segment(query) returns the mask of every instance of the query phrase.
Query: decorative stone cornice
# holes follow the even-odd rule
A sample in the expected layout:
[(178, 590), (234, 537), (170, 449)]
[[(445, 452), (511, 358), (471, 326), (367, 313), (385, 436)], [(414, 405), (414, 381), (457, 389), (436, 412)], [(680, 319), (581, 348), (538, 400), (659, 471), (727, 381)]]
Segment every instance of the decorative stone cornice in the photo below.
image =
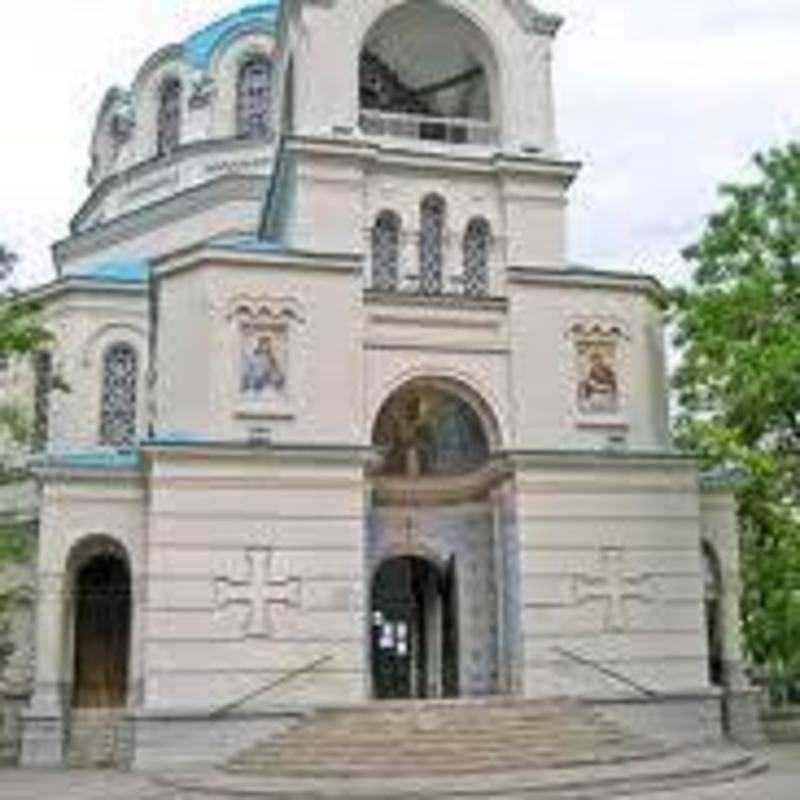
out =
[(542, 12), (529, 4), (528, 0), (504, 0), (505, 4), (525, 32), (554, 37), (565, 20), (561, 16)]
[(154, 458), (176, 460), (199, 459), (250, 459), (279, 462), (283, 464), (295, 463), (332, 464), (364, 466), (373, 462), (375, 458), (374, 447), (356, 444), (339, 444), (272, 443), (268, 439), (243, 441), (237, 440), (185, 439), (186, 440), (166, 438), (147, 441), (142, 444), (143, 455), (150, 461)]

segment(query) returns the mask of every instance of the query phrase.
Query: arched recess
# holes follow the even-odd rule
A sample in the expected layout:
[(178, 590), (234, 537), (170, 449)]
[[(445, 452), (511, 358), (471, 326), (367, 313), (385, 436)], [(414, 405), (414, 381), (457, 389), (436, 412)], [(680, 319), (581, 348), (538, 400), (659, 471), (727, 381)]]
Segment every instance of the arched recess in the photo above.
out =
[(69, 700), (72, 708), (121, 708), (127, 706), (129, 694), (132, 621), (133, 608), (131, 566), (127, 551), (117, 540), (105, 535), (92, 535), (78, 542), (71, 550), (67, 563), (67, 584), (69, 588), (69, 601), (66, 606), (65, 632), (68, 638), (66, 666), (68, 671), (66, 683), (70, 687)]
[(375, 419), (372, 431), (372, 443), (384, 453), (381, 474), (414, 477), (463, 475), (481, 468), (488, 460), (492, 451), (500, 445), (501, 438), (498, 423), (488, 404), (466, 385), (446, 378), (431, 376), (413, 379), (395, 389), (383, 403)]
[[(367, 473), (371, 488), (365, 549), (369, 575), (375, 576), (366, 591), (373, 610), (369, 640), (373, 667), (373, 692), (377, 697), (422, 698), (457, 695), (476, 696), (508, 691), (511, 684), (506, 678), (511, 657), (499, 632), (510, 627), (513, 608), (506, 603), (504, 588), (515, 573), (506, 562), (506, 542), (512, 541), (500, 520), (498, 498), (508, 475), (494, 464), (491, 455), (501, 442), (498, 424), (486, 401), (464, 384), (435, 376), (422, 376), (398, 385), (383, 401), (372, 424), (372, 442), (381, 459)], [(403, 666), (398, 648), (408, 651), (411, 666)], [(387, 576), (381, 571), (386, 563), (394, 564)]]
[(715, 686), (723, 686), (725, 682), (724, 643), (724, 617), (722, 597), (723, 593), (722, 573), (719, 559), (713, 546), (704, 540), (701, 549), (701, 556), (707, 640), (708, 644), (708, 673), (710, 683)]
[(487, 144), (498, 138), (502, 122), (501, 81), (497, 51), (489, 36), (468, 8), (458, 8), (456, 3), (422, 2), (402, 2), (388, 9), (370, 25), (363, 36), (359, 59), (359, 90), (360, 124), (365, 133), (393, 135), (448, 142), (452, 144), (471, 143)]

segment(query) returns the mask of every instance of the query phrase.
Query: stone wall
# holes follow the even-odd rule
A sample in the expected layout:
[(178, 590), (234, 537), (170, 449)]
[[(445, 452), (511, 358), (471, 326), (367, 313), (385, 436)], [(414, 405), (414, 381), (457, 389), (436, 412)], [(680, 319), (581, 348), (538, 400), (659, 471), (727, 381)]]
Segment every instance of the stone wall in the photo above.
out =
[(32, 689), (34, 654), (35, 563), (37, 528), (37, 496), (35, 486), (31, 481), (0, 486), (0, 595), (0, 765), (17, 763), (21, 736), (20, 715), (28, 703)]
[(20, 713), (27, 704), (30, 695), (33, 666), (34, 578), (35, 572), (33, 564), (29, 562), (0, 565), (0, 765), (16, 763), (19, 754), (20, 732)]

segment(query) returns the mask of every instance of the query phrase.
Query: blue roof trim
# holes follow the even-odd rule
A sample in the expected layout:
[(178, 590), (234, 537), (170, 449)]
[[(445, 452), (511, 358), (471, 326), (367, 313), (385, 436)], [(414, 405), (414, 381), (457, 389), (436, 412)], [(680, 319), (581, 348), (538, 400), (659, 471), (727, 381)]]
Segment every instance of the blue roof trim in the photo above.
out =
[(258, 25), (275, 32), (282, 0), (271, 0), (263, 3), (246, 6), (238, 11), (220, 19), (186, 39), (183, 44), (184, 57), (195, 69), (206, 70), (216, 49), (242, 28)]
[(106, 262), (90, 266), (85, 270), (77, 274), (76, 277), (103, 282), (118, 283), (148, 283), (150, 275), (150, 269), (148, 260), (131, 260), (129, 261), (120, 261)]
[(141, 454), (138, 449), (126, 449), (98, 448), (93, 450), (54, 452), (44, 454), (33, 459), (33, 465), (41, 467), (61, 467), (83, 469), (97, 469), (124, 470), (139, 469), (142, 463)]
[(248, 236), (226, 237), (212, 240), (211, 244), (217, 247), (244, 252), (272, 253), (281, 252), (284, 248), (279, 241), (272, 239), (260, 239), (255, 236), (250, 235)]

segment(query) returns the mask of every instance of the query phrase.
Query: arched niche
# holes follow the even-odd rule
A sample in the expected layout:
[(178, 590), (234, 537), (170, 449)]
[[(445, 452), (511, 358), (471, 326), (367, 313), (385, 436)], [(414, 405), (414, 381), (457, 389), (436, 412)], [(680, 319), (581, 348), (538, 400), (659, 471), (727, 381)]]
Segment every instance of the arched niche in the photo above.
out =
[(70, 692), (70, 703), (73, 708), (124, 708), (128, 703), (133, 601), (130, 562), (125, 548), (111, 537), (96, 534), (81, 541), (71, 551), (67, 564), (67, 577), (70, 601), (67, 607), (66, 632), (69, 636), (68, 661)]
[(469, 143), (488, 144), (498, 140), (502, 121), (498, 59), (489, 38), (476, 22), (450, 5), (431, 2), (407, 2), (389, 9), (373, 23), (364, 37), (359, 56), (359, 100), (361, 129), (367, 134), (390, 135), (459, 144)]
[(458, 477), (476, 472), (486, 465), (498, 440), (497, 426), (487, 405), (463, 385), (434, 378), (412, 380), (398, 389), (382, 404), (373, 427), (372, 442), (382, 455), (381, 465), (375, 469), (375, 476), (413, 479)]
[[(422, 698), (459, 695), (476, 696), (506, 691), (505, 673), (510, 656), (502, 647), (499, 631), (508, 624), (509, 613), (502, 594), (509, 568), (501, 553), (509, 533), (498, 521), (497, 493), (508, 477), (491, 455), (501, 445), (497, 423), (487, 404), (466, 385), (443, 377), (419, 377), (400, 385), (385, 399), (375, 417), (371, 441), (382, 457), (368, 476), (372, 491), (366, 528), (365, 554), (370, 575), (383, 579), (370, 585), (373, 694), (377, 697)], [(404, 667), (396, 649), (398, 635), (413, 662)], [(404, 638), (395, 628), (402, 622), (406, 626)], [(387, 586), (405, 590), (386, 595)], [(388, 683), (377, 672), (388, 669)], [(388, 614), (384, 605), (395, 609), (395, 616)], [(385, 646), (375, 639), (385, 633)], [(470, 614), (459, 614), (459, 610), (468, 608)], [(390, 625), (384, 633), (378, 626)]]

